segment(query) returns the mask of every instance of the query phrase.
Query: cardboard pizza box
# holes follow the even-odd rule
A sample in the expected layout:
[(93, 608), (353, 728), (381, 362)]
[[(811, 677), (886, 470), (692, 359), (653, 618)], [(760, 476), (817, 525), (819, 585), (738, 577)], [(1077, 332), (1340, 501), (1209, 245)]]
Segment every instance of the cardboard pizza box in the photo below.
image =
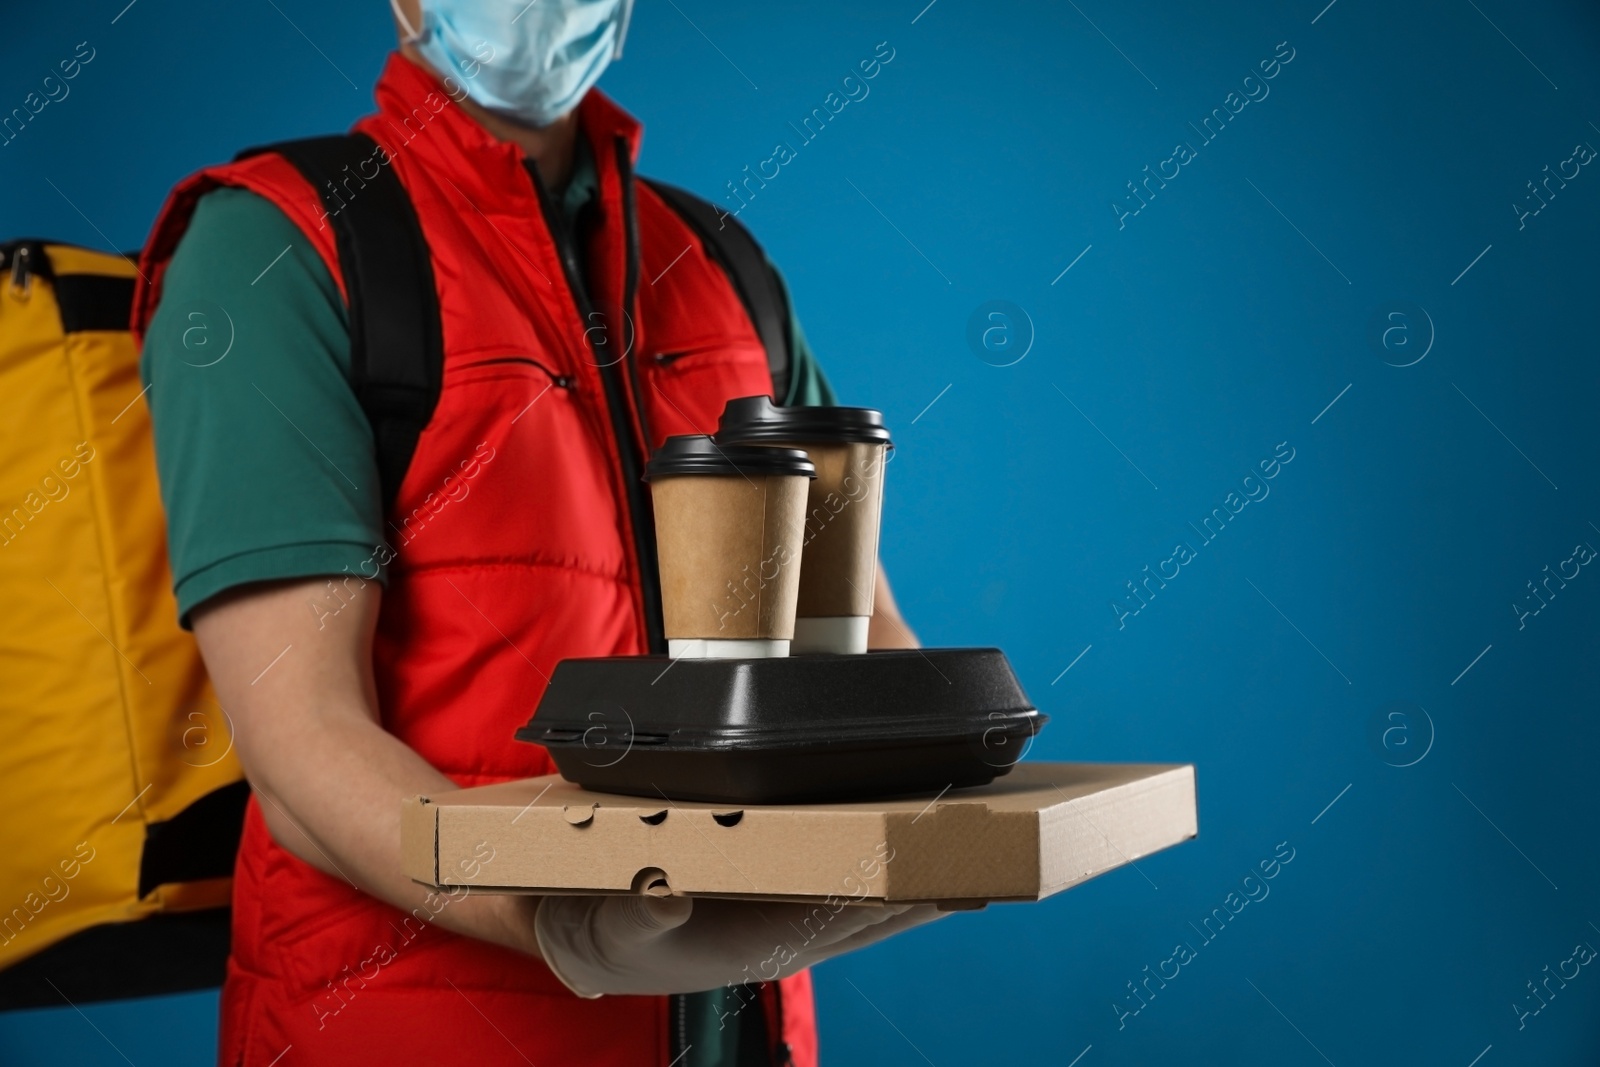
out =
[(403, 849), (408, 876), (434, 888), (509, 893), (639, 893), (808, 901), (835, 898), (867, 902), (932, 902), (951, 909), (980, 907), (989, 902), (1038, 900), (1197, 835), (1195, 772), (1192, 765), (1023, 763), (988, 785), (917, 797), (849, 803), (735, 806), (590, 792), (553, 775), (408, 799), (403, 802)]

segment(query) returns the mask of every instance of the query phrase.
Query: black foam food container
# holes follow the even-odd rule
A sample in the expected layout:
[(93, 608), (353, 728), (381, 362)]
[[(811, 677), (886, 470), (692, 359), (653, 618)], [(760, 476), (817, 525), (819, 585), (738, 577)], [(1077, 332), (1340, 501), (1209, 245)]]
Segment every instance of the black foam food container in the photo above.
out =
[(762, 659), (669, 659), (659, 656), (571, 659), (559, 663), (533, 717), (515, 738), (547, 747), (563, 777), (590, 790), (727, 804), (842, 802), (987, 784), (1017, 762), (1047, 718), (1030, 704), (1002, 651), (990, 648), (880, 651), (861, 655), (812, 655)]

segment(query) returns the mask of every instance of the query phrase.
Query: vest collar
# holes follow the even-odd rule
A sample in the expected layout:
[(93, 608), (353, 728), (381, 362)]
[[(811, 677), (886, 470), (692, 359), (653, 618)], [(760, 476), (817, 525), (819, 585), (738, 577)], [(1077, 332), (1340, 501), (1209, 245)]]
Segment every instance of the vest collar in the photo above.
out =
[[(526, 157), (520, 146), (499, 139), (454, 105), (438, 77), (397, 51), (391, 53), (374, 90), (380, 116), (408, 151), (419, 146), (424, 154), (438, 162), (451, 155), (482, 173), (478, 163), (493, 159), (501, 166), (520, 166)], [(589, 140), (596, 158), (614, 158), (616, 140), (621, 137), (628, 146), (630, 161), (636, 161), (643, 129), (638, 121), (598, 89), (590, 89), (577, 109), (580, 130)], [(433, 136), (413, 138), (418, 110), (426, 117)], [(441, 99), (447, 103), (434, 115)]]

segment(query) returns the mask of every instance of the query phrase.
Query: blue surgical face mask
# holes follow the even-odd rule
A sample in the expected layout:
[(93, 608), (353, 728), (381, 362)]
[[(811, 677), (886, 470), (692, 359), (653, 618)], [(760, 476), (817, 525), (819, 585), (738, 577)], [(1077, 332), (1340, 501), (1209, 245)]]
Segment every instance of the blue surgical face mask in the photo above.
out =
[(486, 110), (525, 125), (543, 128), (572, 111), (614, 58), (620, 58), (633, 0), (421, 0), (421, 27), (412, 27), (395, 2), (390, 1), (407, 37), (434, 69)]

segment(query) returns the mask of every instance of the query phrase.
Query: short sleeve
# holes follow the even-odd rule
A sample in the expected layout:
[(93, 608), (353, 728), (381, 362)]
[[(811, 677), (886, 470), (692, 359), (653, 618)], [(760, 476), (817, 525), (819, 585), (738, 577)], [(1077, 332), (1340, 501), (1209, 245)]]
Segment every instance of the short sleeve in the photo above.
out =
[(304, 234), (269, 201), (241, 189), (220, 189), (203, 196), (165, 274), (161, 299), (148, 329), (141, 363), (153, 421), (157, 470), (167, 519), (169, 550), (181, 619), (186, 627), (193, 608), (226, 589), (257, 581), (349, 573), (382, 579), (375, 560), (382, 537), (382, 502), (372, 433), (349, 381), (350, 344), (346, 310), (334, 279)]

